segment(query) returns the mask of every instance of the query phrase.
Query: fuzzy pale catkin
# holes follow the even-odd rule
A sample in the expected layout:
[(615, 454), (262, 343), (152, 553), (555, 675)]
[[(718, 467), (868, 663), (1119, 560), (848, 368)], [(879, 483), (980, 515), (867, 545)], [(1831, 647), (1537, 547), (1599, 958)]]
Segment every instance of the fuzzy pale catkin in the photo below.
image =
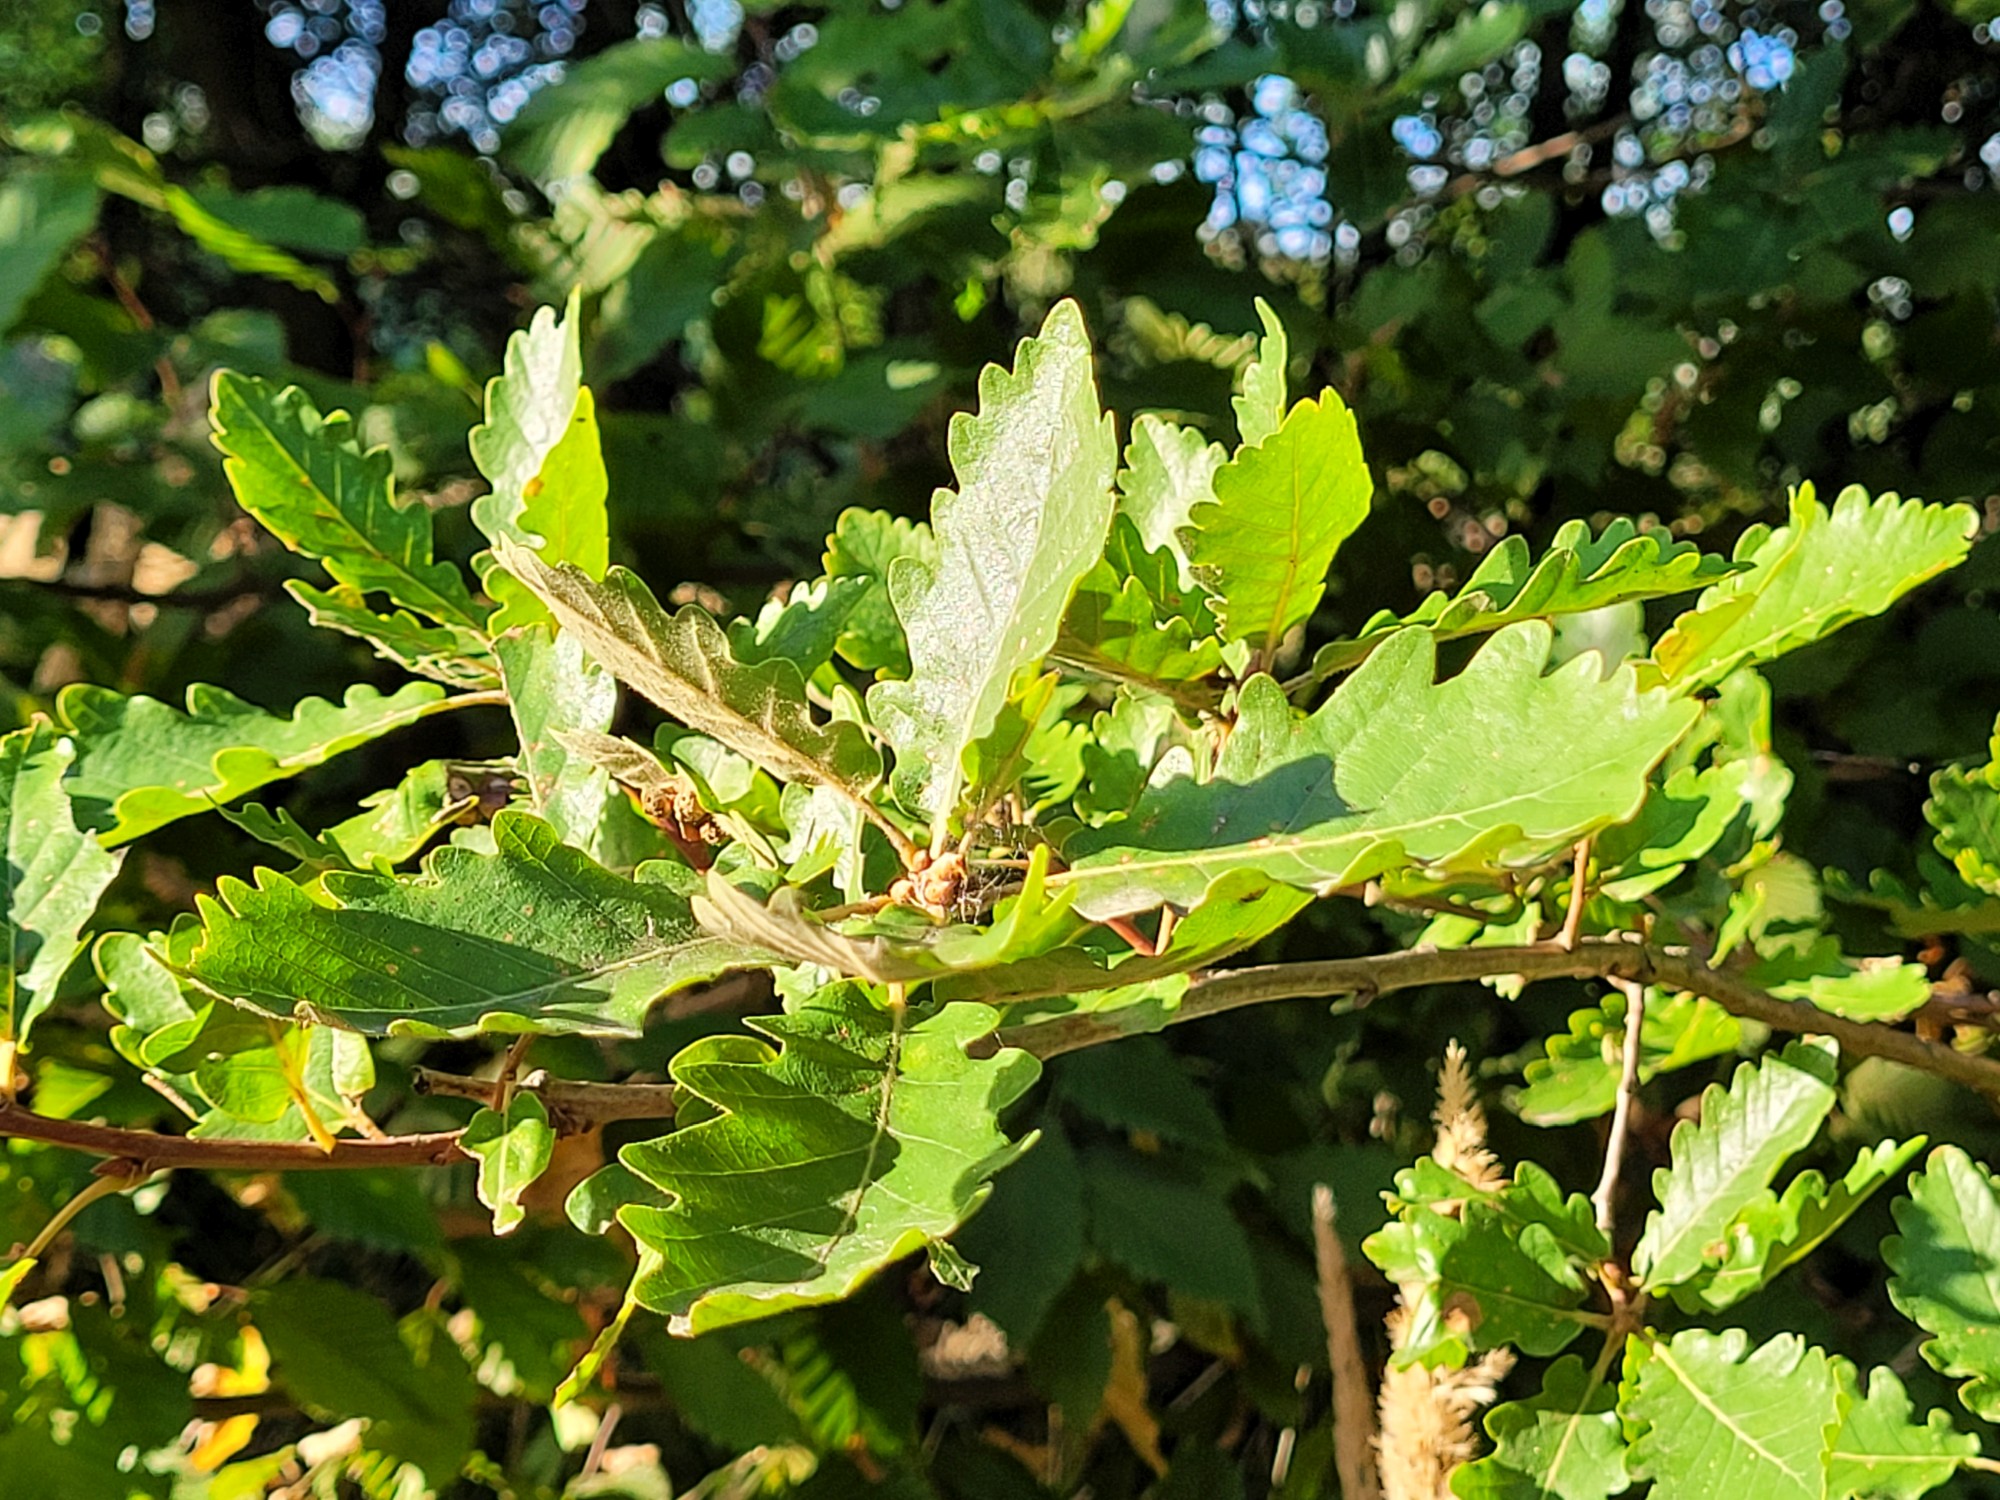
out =
[[(1474, 1457), (1476, 1413), (1496, 1399), (1498, 1385), (1515, 1362), (1509, 1350), (1493, 1350), (1461, 1369), (1396, 1368), (1393, 1360), (1383, 1379), (1378, 1402), (1378, 1458), (1382, 1500), (1449, 1500), (1452, 1470)], [(1481, 1193), (1504, 1188), (1507, 1180), (1492, 1152), (1486, 1148), (1486, 1120), (1477, 1096), (1464, 1048), (1454, 1040), (1448, 1045), (1440, 1077), (1433, 1158)], [(1400, 1351), (1406, 1340), (1408, 1311), (1400, 1301), (1387, 1320), (1392, 1349)]]

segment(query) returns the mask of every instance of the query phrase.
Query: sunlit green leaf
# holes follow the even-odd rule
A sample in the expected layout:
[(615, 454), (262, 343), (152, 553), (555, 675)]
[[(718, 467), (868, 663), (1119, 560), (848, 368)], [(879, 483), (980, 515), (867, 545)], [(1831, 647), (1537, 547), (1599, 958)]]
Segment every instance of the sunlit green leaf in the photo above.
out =
[(395, 1031), (435, 1036), (481, 1030), (636, 1033), (654, 1002), (667, 993), (766, 957), (701, 932), (672, 866), (650, 865), (638, 881), (615, 875), (561, 842), (549, 825), (523, 813), (502, 812), (493, 820), (494, 855), (448, 846), (430, 854), (420, 880), (335, 872), (324, 876), (316, 893), (266, 871), (254, 885), (227, 877), (202, 905), (204, 936), (186, 965), (191, 978), (213, 992), (271, 1015), (317, 1017), (372, 1034)]
[(1310, 618), (1324, 592), (1326, 574), (1341, 544), (1366, 517), (1373, 482), (1362, 454), (1353, 416), (1334, 392), (1295, 405), (1280, 427), (1258, 445), (1244, 448), (1213, 474), (1214, 499), (1195, 505), (1183, 538), (1197, 577), (1215, 594), (1213, 608), (1227, 639), (1260, 647), (1267, 662), (1292, 628)]
[(1784, 1160), (1810, 1143), (1835, 1102), (1833, 1044), (1802, 1041), (1790, 1044), (1782, 1052), (1739, 1067), (1728, 1089), (1713, 1084), (1704, 1092), (1699, 1119), (1677, 1124), (1670, 1143), (1672, 1165), (1655, 1172), (1654, 1189), (1662, 1205), (1650, 1215), (1633, 1257), (1633, 1268), (1649, 1288), (1661, 1290), (1699, 1274), (1721, 1245), (1737, 1213), (1767, 1190)]
[(1857, 486), (1842, 491), (1830, 513), (1805, 484), (1793, 497), (1790, 524), (1779, 528), (1753, 527), (1738, 541), (1733, 560), (1748, 567), (1709, 588), (1656, 644), (1652, 667), (1660, 679), (1689, 692), (1716, 683), (1739, 666), (1771, 660), (1867, 616), (1880, 613), (1905, 592), (1963, 560), (1978, 524), (1970, 507), (1929, 505), (1890, 494), (1873, 500)]
[(521, 1224), (525, 1212), (520, 1203), (521, 1195), (546, 1171), (554, 1154), (556, 1138), (540, 1099), (531, 1094), (517, 1092), (502, 1111), (488, 1107), (478, 1110), (460, 1137), (460, 1148), (478, 1161), (477, 1189), (480, 1200), (493, 1210), (494, 1234), (507, 1235)]
[(609, 775), (589, 760), (579, 757), (565, 740), (566, 734), (601, 734), (610, 727), (616, 704), (616, 683), (612, 676), (587, 657), (577, 637), (567, 631), (553, 636), (547, 626), (535, 625), (497, 639), (495, 645), (520, 743), (518, 765), (527, 785), (529, 806), (566, 842), (591, 849), (611, 791)]
[(397, 502), (390, 454), (384, 449), (364, 450), (351, 418), (342, 412), (323, 417), (298, 387), (275, 390), (263, 381), (225, 371), (216, 375), (211, 400), (215, 442), (225, 455), (224, 468), (241, 506), (290, 548), (321, 561), (336, 581), (361, 594), (383, 593), (395, 604), (442, 624), (477, 629), (482, 622), (461, 573), (454, 565), (432, 560), (432, 516), (423, 504)]
[(1452, 1493), (1461, 1500), (1604, 1500), (1627, 1491), (1631, 1482), (1626, 1469), (1626, 1445), (1614, 1407), (1617, 1388), (1589, 1371), (1576, 1356), (1564, 1356), (1547, 1369), (1539, 1395), (1497, 1406), (1485, 1417), (1485, 1428), (1494, 1445), (1494, 1452), (1452, 1474)]
[(619, 1220), (661, 1258), (634, 1283), (639, 1298), (680, 1332), (695, 1333), (795, 1306), (839, 1299), (887, 1264), (952, 1233), (990, 1193), (989, 1179), (1020, 1151), (998, 1129), (996, 1114), (1031, 1086), (1039, 1069), (1027, 1055), (1007, 1050), (980, 1062), (966, 1057), (966, 1045), (991, 1030), (997, 1016), (983, 1007), (956, 1004), (922, 1017), (898, 1005), (880, 1006), (857, 986), (839, 984), (796, 1013), (754, 1022), (781, 1050), (728, 1036), (697, 1043), (674, 1058), (674, 1081), (720, 1112), (703, 1122), (622, 1150), (623, 1164), (676, 1199), (673, 1209), (628, 1205)]
[(1973, 1414), (1989, 1421), (2000, 1419), (2000, 1284), (1993, 1273), (2000, 1264), (2000, 1190), (1991, 1174), (1957, 1146), (1936, 1148), (1910, 1184), (1910, 1196), (1892, 1207), (1899, 1234), (1883, 1241), (1883, 1256), (1892, 1272), (1888, 1291), (1898, 1310), (1933, 1336), (1921, 1346), (1926, 1361), (1946, 1375), (1964, 1380), (1959, 1397)]
[(338, 704), (315, 698), (303, 699), (288, 718), (272, 715), (215, 686), (198, 684), (188, 689), (185, 713), (150, 697), (124, 695), (93, 685), (73, 684), (58, 696), (55, 713), (62, 728), (75, 737), (78, 753), (65, 782), (80, 818), (107, 846), (129, 841), (177, 819), (201, 813), (275, 781), (283, 780), (452, 705), (435, 683), (409, 683), (388, 697), (357, 683)]
[[(1621, 1076), (1626, 1001), (1615, 991), (1570, 1014), (1568, 1032), (1548, 1037), (1545, 1057), (1529, 1062), (1524, 1071), (1525, 1085), (1513, 1100), (1514, 1108), (1527, 1122), (1545, 1126), (1572, 1123), (1606, 1114), (1614, 1107)], [(1740, 1023), (1713, 1001), (1690, 995), (1670, 995), (1655, 991), (1648, 995), (1640, 1038), (1640, 1081), (1647, 1082), (1661, 1074), (1737, 1050), (1743, 1038)]]
[(1254, 356), (1243, 369), (1240, 389), (1231, 402), (1237, 420), (1239, 444), (1245, 448), (1257, 446), (1279, 430), (1286, 417), (1288, 391), (1289, 340), (1284, 326), (1268, 303), (1258, 297), (1255, 307), (1263, 330)]
[(1841, 1414), (1828, 1356), (1793, 1335), (1780, 1335), (1752, 1351), (1746, 1333), (1687, 1330), (1664, 1342), (1630, 1342), (1618, 1414), (1636, 1434), (1628, 1457), (1633, 1478), (1652, 1480), (1660, 1496), (1756, 1496), (1760, 1500), (1826, 1500), (1828, 1459)]
[(1089, 342), (1077, 305), (1065, 301), (1052, 311), (1039, 336), (1022, 342), (1012, 372), (992, 365), (981, 374), (981, 410), (954, 418), (949, 441), (959, 492), (939, 492), (933, 503), (933, 528), (939, 555), (934, 567), (906, 555), (890, 569), (890, 594), (908, 637), (912, 670), (908, 681), (879, 683), (869, 693), (869, 707), (897, 755), (892, 785), (901, 804), (925, 814), (940, 837), (965, 788), (964, 752), (990, 732), (1019, 675), (1033, 670), (1052, 647), (1075, 584), (1100, 557), (1110, 521), (1116, 452), (1111, 423), (1099, 407)]
[(74, 764), (75, 748), (44, 719), (0, 738), (0, 830), (4, 831), (6, 902), (5, 1008), (0, 1015), (0, 1041), (19, 1041), (55, 998), (56, 988), (84, 946), (82, 931), (120, 865), (120, 856), (105, 851), (79, 824), (63, 780)]
[(1436, 590), (1408, 615), (1380, 611), (1352, 638), (1329, 642), (1313, 656), (1312, 677), (1320, 680), (1354, 667), (1399, 628), (1421, 624), (1445, 640), (1495, 630), (1521, 620), (1585, 612), (1629, 600), (1654, 598), (1701, 588), (1732, 571), (1729, 561), (1688, 541), (1677, 540), (1664, 528), (1641, 532), (1632, 520), (1615, 518), (1594, 535), (1582, 519), (1565, 522), (1539, 560), (1533, 558), (1527, 539), (1516, 532), (1493, 547), (1455, 593)]
[(1922, 1136), (1902, 1143), (1887, 1140), (1860, 1152), (1846, 1174), (1830, 1185), (1818, 1170), (1803, 1171), (1780, 1195), (1767, 1191), (1740, 1209), (1727, 1230), (1716, 1271), (1685, 1289), (1675, 1288), (1675, 1299), (1690, 1307), (1724, 1308), (1761, 1289), (1786, 1268), (1797, 1263), (1834, 1233), (1874, 1193), (1898, 1176), (1926, 1143)]
[[(493, 490), (473, 503), (472, 518), (489, 540), (532, 548), (547, 565), (571, 564), (593, 579), (602, 578), (610, 560), (606, 501), (608, 483), (592, 392), (580, 384), (579, 315), (574, 296), (567, 315), (559, 322), (553, 308), (540, 308), (529, 327), (509, 340), (503, 373), (488, 384), (485, 420), (470, 436), (471, 451)], [(495, 634), (545, 618), (543, 607), (510, 575), (491, 572), (484, 581), (499, 606), (487, 627)]]
[(1077, 834), (1065, 848), (1074, 868), (1055, 882), (1078, 887), (1077, 910), (1095, 918), (1172, 903), (1193, 906), (1216, 877), (1233, 870), (1254, 870), (1306, 888), (1338, 886), (1415, 863), (1454, 871), (1521, 865), (1556, 856), (1582, 834), (1629, 816), (1642, 803), (1649, 769), (1694, 719), (1695, 706), (1636, 691), (1629, 671), (1600, 681), (1594, 663), (1578, 659), (1544, 675), (1551, 639), (1547, 626), (1532, 622), (1496, 634), (1457, 676), (1436, 683), (1435, 646), (1427, 632), (1408, 630), (1380, 650), (1310, 718), (1298, 717), (1270, 678), (1253, 678), (1241, 692), (1238, 721), (1210, 781), (1175, 779), (1149, 789), (1128, 819)]
[(1897, 1375), (1888, 1367), (1877, 1367), (1869, 1374), (1865, 1396), (1855, 1367), (1846, 1360), (1835, 1360), (1834, 1367), (1844, 1398), (1844, 1416), (1833, 1442), (1828, 1474), (1830, 1498), (1868, 1497), (1872, 1500), (1914, 1500), (1949, 1482), (1960, 1470), (1962, 1459), (1979, 1454), (1979, 1438), (1955, 1431), (1947, 1413), (1933, 1409), (1924, 1423), (1914, 1421), (1911, 1401)]

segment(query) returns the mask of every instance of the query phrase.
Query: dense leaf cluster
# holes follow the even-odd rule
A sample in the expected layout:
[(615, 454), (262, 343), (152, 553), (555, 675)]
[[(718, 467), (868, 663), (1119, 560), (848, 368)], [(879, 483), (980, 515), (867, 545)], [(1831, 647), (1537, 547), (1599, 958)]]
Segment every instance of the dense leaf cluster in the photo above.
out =
[[(1530, 1072), (1520, 1111), (1545, 1121), (1617, 1114), (1597, 1202), (1493, 1157), (1455, 1054), (1435, 1152), (1394, 1177), (1389, 1222), (1362, 1247), (1399, 1292), (1380, 1446), (1395, 1459), (1396, 1369), (1447, 1371), (1502, 1353), (1551, 1360), (1594, 1331), (1602, 1352), (1549, 1366), (1541, 1392), (1490, 1413), (1494, 1452), (1457, 1472), (1456, 1493), (1612, 1495), (1649, 1478), (1661, 1494), (1918, 1494), (1985, 1460), (1941, 1413), (1916, 1423), (1901, 1383), (1798, 1338), (1704, 1328), (1806, 1257), (1911, 1166), (1925, 1139), (1867, 1141), (1844, 1171), (1777, 1174), (1816, 1140), (1839, 1094), (1835, 1042), (1805, 1039), (1743, 1065), (1675, 1133), (1637, 1242), (1612, 1238), (1634, 1080), (1747, 1046), (1757, 1021), (1924, 1063), (1936, 1045), (1893, 1026), (1930, 1000), (1921, 967), (1852, 953), (1825, 919), (1813, 873), (1776, 842), (1789, 778), (1771, 757), (1762, 666), (1890, 603), (1967, 555), (1971, 511), (1848, 490), (1829, 508), (1802, 488), (1784, 528), (1752, 530), (1727, 560), (1623, 526), (1565, 532), (1552, 554), (1318, 652), (1311, 671), (1285, 673), (1372, 486), (1348, 412), (1333, 391), (1290, 403), (1275, 324), (1245, 380), (1240, 445), (1194, 471), (1155, 462), (1191, 439), (1155, 416), (1120, 457), (1079, 310), (1065, 301), (952, 426), (956, 490), (939, 492), (928, 527), (850, 510), (829, 540), (828, 571), (749, 621), (663, 608), (639, 576), (607, 564), (606, 488), (573, 311), (517, 335), (473, 443), (494, 490), (473, 512), (492, 546), (469, 578), (433, 557), (429, 516), (395, 496), (384, 458), (302, 394), (224, 372), (214, 382), (214, 431), (242, 508), (351, 594), (337, 626), (430, 681), (269, 716), (213, 688), (191, 691), (188, 709), (81, 687), (5, 740), (11, 861), (8, 1067), (33, 1044), (129, 841), (304, 772), (427, 714), (504, 707), (517, 747), (487, 769), (504, 807), (421, 765), (359, 817), (318, 831), (252, 804), (229, 816), (269, 854), (165, 930), (100, 938), (97, 965), (118, 1054), (190, 1115), (188, 1150), (344, 1152), (396, 1149), (367, 1111), (378, 1057), (490, 1034), (517, 1038), (462, 1131), (420, 1151), (471, 1158), (496, 1237), (518, 1231), (565, 1138), (611, 1117), (674, 1115), (568, 1189), (575, 1231), (628, 1236), (638, 1259), (620, 1312), (552, 1394), (560, 1410), (594, 1390), (636, 1322), (686, 1339), (845, 1299), (910, 1254), (1039, 1355), (1062, 1279), (1030, 1220), (997, 1230), (1002, 1286), (989, 1302), (960, 1230), (1010, 1173), (1083, 1179), (1101, 1256), (1279, 1333), (1232, 1236), (1162, 1261), (1176, 1188), (1103, 1167), (1012, 1119), (1049, 1058), (1262, 998), (1407, 986), (1365, 958), (1340, 975), (1217, 966), (1324, 902), (1362, 901), (1425, 915), (1403, 959), (1615, 976), (1625, 1007), (1578, 1013)], [(436, 1488), (470, 1462), (460, 1330), (420, 1319), (399, 1337), (342, 1287), (283, 1280), (250, 1298), (238, 1339), (309, 1412), (364, 1418), (359, 1451)], [(1978, 1301), (2000, 1244), (2000, 1188), (1960, 1149), (1944, 1148), (1912, 1180), (1887, 1246), (1891, 1296), (1981, 1416), (1997, 1374)], [(677, 1051), (669, 1101), (595, 1115), (621, 1089), (519, 1072), (535, 1037), (639, 1037), (661, 1007), (724, 974), (769, 971), (782, 1010)], [(1990, 885), (1991, 768), (1941, 773), (1930, 813), (1959, 889)], [(1134, 1133), (1214, 1149), (1205, 1107), (1167, 1092), (1092, 1103)], [(1562, 629), (1619, 603), (1680, 596), (1658, 630), (1582, 645)], [(88, 1199), (145, 1182), (171, 1138), (132, 1136)], [(306, 1352), (347, 1320), (377, 1330), (374, 1354)], [(10, 1435), (86, 1463), (87, 1448), (24, 1415)], [(1102, 1400), (1144, 1457), (1152, 1442), (1116, 1400), (1118, 1317)], [(618, 709), (615, 678), (667, 714), (647, 738)], [(131, 1437), (118, 1414), (92, 1422), (176, 1470), (166, 1432)], [(46, 1069), (24, 1097), (53, 1126)], [(51, 1235), (8, 1272), (19, 1296)]]

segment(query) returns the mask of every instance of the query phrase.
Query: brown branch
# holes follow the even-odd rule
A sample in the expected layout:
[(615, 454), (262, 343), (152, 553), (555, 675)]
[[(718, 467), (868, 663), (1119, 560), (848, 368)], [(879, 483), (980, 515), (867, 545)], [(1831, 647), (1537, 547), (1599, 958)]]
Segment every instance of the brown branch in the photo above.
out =
[(457, 1131), (390, 1137), (379, 1140), (338, 1140), (330, 1152), (311, 1142), (278, 1142), (197, 1138), (48, 1118), (11, 1103), (0, 1102), (0, 1137), (36, 1141), (107, 1159), (98, 1171), (123, 1176), (180, 1167), (214, 1170), (312, 1170), (443, 1165), (461, 1158)]
[[(676, 1110), (677, 1089), (666, 1083), (608, 1083), (564, 1080), (551, 1077), (545, 1070), (537, 1069), (515, 1082), (514, 1093), (538, 1096), (558, 1133), (577, 1134), (599, 1125), (620, 1121), (671, 1118)], [(419, 1067), (414, 1070), (412, 1085), (418, 1094), (469, 1099), (495, 1108), (500, 1081), (445, 1073)]]
[[(330, 1152), (311, 1142), (275, 1142), (194, 1137), (52, 1119), (15, 1104), (0, 1102), (0, 1136), (54, 1145), (105, 1158), (98, 1172), (122, 1177), (178, 1167), (228, 1171), (284, 1171), (434, 1166), (464, 1159), (458, 1145), (459, 1131), (337, 1140)], [(614, 1121), (670, 1118), (674, 1112), (675, 1090), (671, 1084), (607, 1084), (554, 1079), (539, 1069), (518, 1082), (515, 1089), (542, 1097), (551, 1123), (561, 1135), (579, 1134)], [(492, 1102), (498, 1082), (417, 1070), (417, 1092)]]
[[(1565, 978), (1621, 979), (1712, 999), (1729, 1013), (1782, 1031), (1830, 1036), (1848, 1056), (1878, 1056), (1931, 1074), (2000, 1100), (2000, 1061), (1961, 1052), (1883, 1023), (1851, 1021), (1806, 1003), (1778, 999), (1733, 974), (1709, 967), (1686, 950), (1651, 946), (1630, 939), (1585, 938), (1571, 951), (1552, 943), (1444, 951), (1420, 949), (1363, 958), (1257, 966), (1218, 972), (1193, 983), (1169, 1020), (1180, 1023), (1275, 1000), (1353, 995), (1368, 1000), (1395, 990), (1513, 976), (1526, 982)], [(1117, 1039), (1126, 1034), (1116, 1023), (1082, 1015), (1004, 1029), (975, 1047), (984, 1055), (1009, 1045), (1043, 1058)]]

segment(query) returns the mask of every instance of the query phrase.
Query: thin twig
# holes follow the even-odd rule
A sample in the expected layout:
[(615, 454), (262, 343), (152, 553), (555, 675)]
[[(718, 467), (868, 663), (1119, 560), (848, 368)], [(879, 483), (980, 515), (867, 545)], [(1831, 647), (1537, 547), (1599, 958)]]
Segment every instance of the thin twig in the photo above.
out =
[(1609, 1242), (1615, 1233), (1615, 1205), (1630, 1126), (1630, 1115), (1639, 1084), (1646, 989), (1644, 984), (1613, 977), (1611, 981), (1626, 998), (1621, 1076), (1607, 1139), (1601, 1178), (1592, 1196), (1597, 1225)]
[(23, 1251), (20, 1259), (31, 1260), (38, 1258), (76, 1216), (100, 1199), (118, 1194), (139, 1184), (149, 1173), (134, 1171), (99, 1176), (64, 1203)]
[(1587, 837), (1578, 841), (1575, 847), (1572, 868), (1572, 881), (1568, 907), (1557, 941), (1565, 951), (1573, 951), (1579, 941), (1585, 908), (1588, 898), (1587, 870), (1593, 842)]
[[(595, 1126), (619, 1121), (666, 1119), (674, 1115), (677, 1097), (675, 1085), (664, 1083), (600, 1083), (553, 1078), (544, 1069), (537, 1069), (515, 1081), (514, 1091), (539, 1097), (552, 1124), (562, 1134), (580, 1133)], [(412, 1084), (418, 1094), (469, 1099), (497, 1109), (498, 1080), (463, 1076), (417, 1067), (413, 1072)]]
[[(1573, 951), (1551, 943), (1444, 951), (1420, 949), (1362, 958), (1256, 966), (1218, 972), (1193, 983), (1169, 1021), (1177, 1024), (1275, 1000), (1353, 995), (1375, 996), (1409, 988), (1511, 977), (1527, 982), (1564, 978), (1621, 978), (1712, 999), (1729, 1013), (1782, 1031), (1830, 1036), (1851, 1057), (1876, 1056), (1926, 1072), (2000, 1100), (2000, 1061), (1967, 1053), (1882, 1023), (1850, 1021), (1805, 1002), (1780, 1000), (1733, 974), (1710, 967), (1684, 949), (1651, 946), (1630, 938), (1582, 938)], [(1081, 1015), (1006, 1028), (973, 1046), (982, 1055), (1009, 1045), (1043, 1058), (1120, 1038), (1127, 1033), (1114, 1022)]]
[(1312, 1193), (1312, 1222), (1318, 1294), (1332, 1378), (1334, 1459), (1343, 1500), (1379, 1500), (1380, 1488), (1376, 1468), (1375, 1400), (1361, 1348), (1346, 1257), (1336, 1231), (1334, 1198), (1329, 1186), (1316, 1183)]
[(613, 1401), (606, 1408), (599, 1420), (598, 1426), (587, 1453), (580, 1477), (588, 1480), (598, 1472), (611, 1437), (624, 1413), (620, 1402)]
[(381, 1141), (340, 1139), (329, 1153), (312, 1141), (276, 1142), (189, 1137), (48, 1118), (11, 1103), (0, 1104), (0, 1137), (28, 1140), (67, 1148), (108, 1159), (99, 1171), (112, 1178), (176, 1167), (216, 1170), (312, 1170), (441, 1165), (461, 1158), (456, 1131), (389, 1137)]

